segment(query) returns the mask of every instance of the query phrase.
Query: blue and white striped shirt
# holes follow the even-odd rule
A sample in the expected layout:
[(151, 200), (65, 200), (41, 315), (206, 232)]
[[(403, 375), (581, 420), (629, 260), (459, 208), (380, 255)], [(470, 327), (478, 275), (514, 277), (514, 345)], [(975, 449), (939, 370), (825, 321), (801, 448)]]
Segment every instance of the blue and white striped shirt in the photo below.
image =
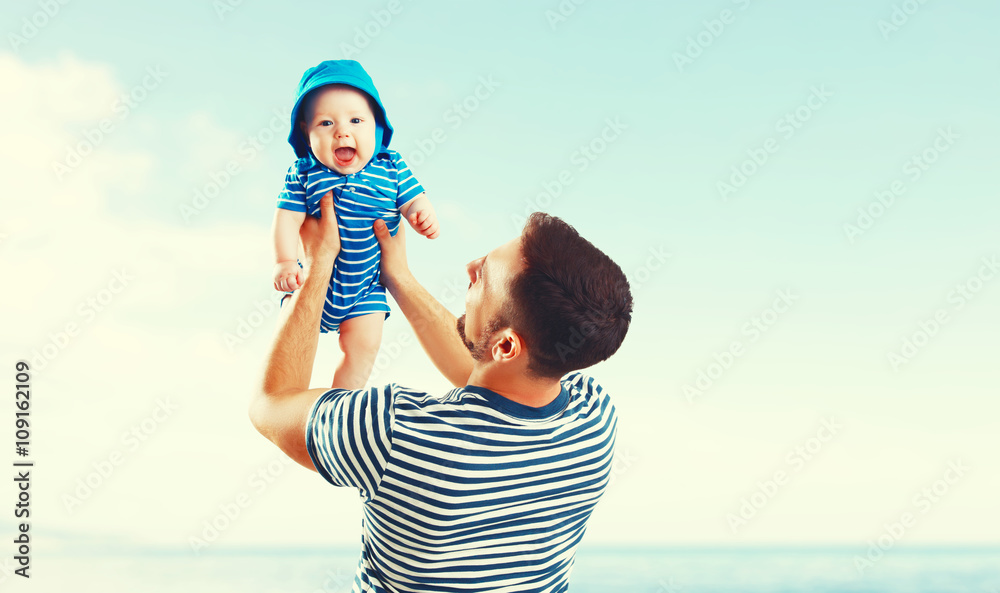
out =
[(307, 449), (318, 472), (332, 484), (358, 488), (364, 504), (363, 548), (353, 587), (355, 593), (500, 592), (566, 592), (575, 554), (590, 515), (610, 481), (617, 421), (609, 395), (590, 377), (574, 372), (561, 379), (562, 391), (552, 403), (537, 409), (514, 402), (485, 388), (468, 386), (437, 396), (392, 385), (360, 391), (333, 389), (323, 394), (311, 408), (306, 431)]
[(278, 199), (277, 207), (320, 217), (319, 203), (325, 192), (333, 190), (335, 207), (339, 222), (342, 246), (332, 272), (321, 323), (321, 332), (337, 331), (342, 320), (383, 311), (388, 318), (389, 310), (384, 289), (379, 283), (380, 250), (372, 228), (375, 219), (382, 218), (394, 236), (401, 220), (400, 207), (425, 192), (397, 151), (384, 149), (361, 170), (349, 175), (341, 175), (310, 157), (299, 159), (287, 171), (284, 189)]

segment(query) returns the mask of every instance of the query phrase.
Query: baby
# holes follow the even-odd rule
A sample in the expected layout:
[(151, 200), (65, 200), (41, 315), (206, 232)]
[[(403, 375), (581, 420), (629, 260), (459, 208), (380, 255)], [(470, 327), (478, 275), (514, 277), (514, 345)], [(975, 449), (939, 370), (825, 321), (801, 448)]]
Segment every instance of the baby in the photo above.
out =
[(337, 331), (344, 358), (335, 372), (332, 388), (363, 389), (370, 375), (381, 340), (383, 323), (390, 313), (383, 287), (379, 284), (380, 252), (372, 227), (374, 220), (382, 218), (393, 235), (397, 232), (401, 214), (419, 234), (434, 240), (439, 234), (439, 225), (432, 204), (398, 152), (388, 149), (393, 130), (372, 80), (359, 63), (352, 60), (325, 61), (305, 72), (299, 84), (296, 102), (291, 113), (291, 130), (288, 140), (298, 158), (286, 173), (285, 186), (279, 197), (273, 227), (275, 253), (274, 286), (278, 291), (292, 292), (302, 284), (302, 270), (297, 261), (300, 228), (307, 215), (320, 217), (319, 203), (324, 194), (332, 192), (342, 243), (331, 277), (321, 322), (321, 332)]

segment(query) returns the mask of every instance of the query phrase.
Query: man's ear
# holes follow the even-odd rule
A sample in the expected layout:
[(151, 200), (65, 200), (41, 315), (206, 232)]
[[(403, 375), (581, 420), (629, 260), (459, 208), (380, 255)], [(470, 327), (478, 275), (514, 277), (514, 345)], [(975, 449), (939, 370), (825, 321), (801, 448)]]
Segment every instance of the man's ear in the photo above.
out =
[(497, 341), (495, 342), (491, 352), (493, 359), (498, 362), (513, 361), (525, 353), (523, 341), (519, 335), (511, 329), (507, 328), (501, 332)]

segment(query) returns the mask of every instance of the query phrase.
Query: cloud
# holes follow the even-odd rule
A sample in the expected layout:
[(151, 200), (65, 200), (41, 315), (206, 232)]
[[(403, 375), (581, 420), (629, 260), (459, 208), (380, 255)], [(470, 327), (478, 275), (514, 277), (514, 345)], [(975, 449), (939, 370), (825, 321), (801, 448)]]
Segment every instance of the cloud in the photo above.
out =
[[(0, 93), (0, 109), (14, 116), (6, 119), (5, 141), (0, 148), (0, 188), (5, 196), (17, 196), (4, 204), (4, 219), (10, 227), (26, 226), (28, 219), (56, 207), (67, 218), (97, 211), (105, 204), (107, 192), (122, 188), (134, 191), (146, 186), (152, 158), (148, 152), (134, 151), (125, 152), (105, 144), (109, 133), (101, 131), (100, 124), (103, 120), (114, 121), (116, 104), (125, 92), (107, 65), (84, 62), (65, 52), (53, 61), (32, 66), (9, 54), (0, 54), (0, 76), (5, 82)], [(68, 173), (58, 174), (57, 163), (65, 163), (72, 152), (85, 153)]]

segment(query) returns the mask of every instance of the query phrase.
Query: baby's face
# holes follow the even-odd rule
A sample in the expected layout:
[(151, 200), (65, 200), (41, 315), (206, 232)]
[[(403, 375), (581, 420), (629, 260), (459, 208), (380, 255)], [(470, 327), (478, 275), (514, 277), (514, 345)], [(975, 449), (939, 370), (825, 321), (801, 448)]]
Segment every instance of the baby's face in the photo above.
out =
[(336, 172), (345, 175), (360, 171), (372, 157), (376, 148), (376, 121), (366, 96), (354, 88), (344, 85), (329, 85), (316, 90), (304, 106), (305, 121), (299, 123), (314, 155), (320, 162)]

